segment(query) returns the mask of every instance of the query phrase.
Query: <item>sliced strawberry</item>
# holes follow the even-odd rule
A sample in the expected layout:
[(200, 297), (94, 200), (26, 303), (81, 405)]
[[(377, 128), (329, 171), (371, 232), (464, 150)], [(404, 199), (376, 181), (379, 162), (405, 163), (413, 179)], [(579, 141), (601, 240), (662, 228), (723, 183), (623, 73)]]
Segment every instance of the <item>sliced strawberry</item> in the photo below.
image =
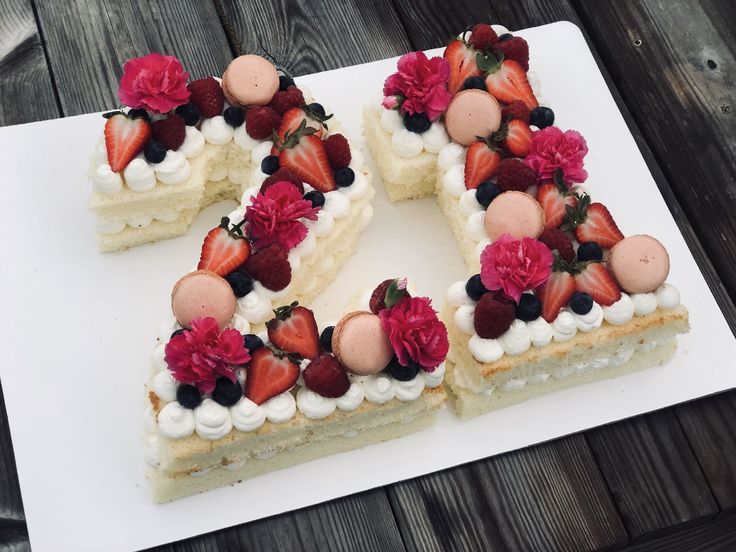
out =
[(448, 82), (448, 89), (451, 94), (454, 94), (461, 90), (466, 79), (473, 76), (480, 76), (481, 72), (476, 63), (476, 53), (473, 49), (468, 47), (463, 41), (458, 39), (451, 42), (445, 50), (443, 57), (447, 60), (450, 67), (450, 76)]
[(515, 157), (526, 157), (529, 152), (529, 147), (532, 137), (532, 132), (528, 124), (519, 119), (511, 119), (507, 125), (507, 134), (502, 142), (502, 146), (506, 152)]
[(268, 336), (273, 345), (283, 351), (290, 353), (296, 353), (310, 360), (315, 358), (323, 351), (319, 342), (319, 333), (313, 312), (295, 302), (290, 305), (275, 309), (275, 318), (267, 323)]
[(286, 355), (277, 355), (267, 347), (261, 347), (256, 350), (246, 368), (245, 397), (259, 405), (276, 396), (291, 389), (298, 379), (300, 372), (298, 363)]
[(324, 397), (333, 398), (338, 398), (345, 394), (349, 389), (351, 384), (345, 369), (333, 355), (326, 353), (313, 360), (305, 369), (302, 374), (305, 386), (312, 391)]
[(198, 265), (198, 269), (212, 271), (223, 277), (229, 274), (245, 262), (250, 257), (251, 247), (249, 241), (243, 236), (239, 225), (229, 228), (229, 219), (225, 216), (222, 220), (221, 225), (209, 231), (204, 240)]
[(510, 103), (516, 100), (523, 101), (527, 108), (531, 110), (538, 107), (538, 102), (534, 95), (525, 70), (517, 61), (510, 59), (505, 59), (495, 71), (489, 73), (486, 77), (486, 87), (488, 92), (498, 100), (504, 103)]
[(594, 301), (604, 306), (608, 306), (618, 301), (621, 297), (621, 292), (612, 275), (602, 264), (595, 262), (591, 262), (578, 273), (574, 276), (576, 285), (578, 291), (588, 293), (592, 297)]
[(292, 108), (286, 111), (283, 116), (280, 124), (276, 132), (278, 140), (272, 149), (271, 154), (278, 155), (278, 143), (282, 143), (287, 132), (292, 133), (298, 129), (302, 121), (306, 121), (307, 125), (316, 129), (314, 135), (321, 138), (323, 134), (323, 129), (322, 124), (317, 121), (316, 124), (312, 122), (312, 119), (308, 118), (304, 108)]
[(576, 208), (568, 212), (568, 220), (573, 228), (577, 240), (581, 243), (589, 241), (594, 241), (604, 248), (610, 248), (624, 238), (624, 236), (614, 221), (608, 209), (601, 203), (590, 203), (590, 196), (584, 195), (580, 200)]
[(493, 149), (485, 142), (479, 141), (472, 144), (468, 147), (467, 152), (464, 172), (466, 189), (475, 189), (483, 182), (491, 177), (501, 161), (501, 157), (499, 153)]
[(576, 195), (570, 192), (567, 186), (558, 174), (554, 183), (546, 183), (539, 187), (537, 194), (537, 201), (542, 206), (545, 216), (545, 228), (558, 228), (564, 221), (567, 214), (568, 208), (574, 209), (578, 203), (578, 199)]
[(556, 318), (563, 307), (567, 305), (576, 290), (576, 286), (575, 277), (566, 270), (553, 270), (547, 282), (536, 290), (536, 293), (542, 303), (542, 317), (548, 322), (553, 322)]
[(105, 125), (104, 133), (108, 162), (113, 172), (120, 172), (143, 150), (151, 135), (151, 125), (143, 118), (129, 118), (121, 112), (109, 117)]
[(279, 158), (280, 166), (288, 168), (291, 172), (320, 192), (325, 193), (337, 189), (334, 177), (324, 145), (320, 139), (315, 135), (316, 129), (306, 126), (306, 120), (303, 120), (295, 131), (286, 133), (284, 139), (279, 141)]

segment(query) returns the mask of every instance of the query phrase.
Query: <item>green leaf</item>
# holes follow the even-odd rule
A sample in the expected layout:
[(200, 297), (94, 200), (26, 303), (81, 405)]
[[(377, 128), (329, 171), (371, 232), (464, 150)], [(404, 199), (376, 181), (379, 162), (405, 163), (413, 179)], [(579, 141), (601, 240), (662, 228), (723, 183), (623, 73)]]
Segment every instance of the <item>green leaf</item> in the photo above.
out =
[(484, 73), (489, 74), (496, 72), (500, 67), (500, 63), (497, 57), (491, 53), (491, 54), (486, 55), (479, 51), (476, 55), (476, 64), (479, 69)]
[(393, 279), (389, 285), (386, 290), (384, 302), (387, 308), (391, 308), (396, 304), (402, 299), (409, 296), (407, 290), (399, 285), (402, 279)]

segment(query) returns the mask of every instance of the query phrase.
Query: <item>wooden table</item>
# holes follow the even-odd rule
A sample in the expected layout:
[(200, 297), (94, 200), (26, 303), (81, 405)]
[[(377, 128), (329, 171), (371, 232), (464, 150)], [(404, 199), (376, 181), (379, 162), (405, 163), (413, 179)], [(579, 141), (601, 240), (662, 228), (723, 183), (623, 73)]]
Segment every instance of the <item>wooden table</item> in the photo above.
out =
[[(123, 60), (152, 51), (176, 54), (194, 77), (221, 74), (232, 57), (240, 53), (265, 53), (288, 72), (298, 75), (399, 55), (411, 50), (437, 47), (465, 26), (479, 21), (500, 22), (513, 30), (565, 19), (580, 25), (657, 183), (733, 329), (736, 319), (732, 298), (736, 292), (736, 57), (736, 3), (731, 0), (547, 0), (428, 2), (417, 0), (153, 0), (1, 0), (0, 5), (0, 124), (8, 125), (108, 109), (117, 104), (116, 91)], [(736, 545), (736, 392), (731, 391), (468, 465), (162, 547), (166, 550), (521, 550), (735, 550)], [(0, 395), (0, 549), (14, 552), (30, 549), (5, 411)]]

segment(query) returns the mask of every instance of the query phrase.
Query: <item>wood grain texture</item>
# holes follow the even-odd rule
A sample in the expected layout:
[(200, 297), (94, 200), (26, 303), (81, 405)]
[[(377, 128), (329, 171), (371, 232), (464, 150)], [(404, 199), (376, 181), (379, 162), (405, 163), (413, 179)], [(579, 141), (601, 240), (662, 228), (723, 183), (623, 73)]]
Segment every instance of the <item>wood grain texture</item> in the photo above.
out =
[(0, 523), (4, 520), (24, 520), (23, 507), (18, 482), (18, 478), (13, 451), (1, 383), (0, 384)]
[(118, 105), (117, 90), (123, 62), (130, 58), (154, 52), (176, 55), (192, 78), (221, 74), (231, 59), (232, 54), (213, 3), (194, 0), (171, 2), (163, 0), (73, 0), (62, 2), (50, 0), (37, 0), (37, 11), (63, 114), (72, 115), (107, 109)]
[(727, 516), (710, 523), (691, 528), (687, 528), (669, 535), (642, 543), (633, 545), (625, 548), (624, 552), (733, 552), (736, 548), (736, 516)]
[(402, 27), (391, 0), (347, 0), (336, 3), (329, 0), (222, 0), (221, 5), (226, 28), (236, 49), (241, 53), (256, 53), (268, 57), (280, 68), (292, 75), (302, 75), (395, 56), (411, 50), (411, 46)]
[(7, 522), (0, 519), (0, 552), (30, 552), (31, 548), (26, 528), (25, 523), (21, 522)]

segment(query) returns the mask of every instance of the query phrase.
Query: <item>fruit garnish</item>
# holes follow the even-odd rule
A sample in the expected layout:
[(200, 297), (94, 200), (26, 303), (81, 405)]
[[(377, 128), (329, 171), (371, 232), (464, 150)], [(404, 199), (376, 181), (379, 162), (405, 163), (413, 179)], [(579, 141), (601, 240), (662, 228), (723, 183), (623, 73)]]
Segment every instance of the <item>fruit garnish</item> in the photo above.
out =
[(557, 317), (561, 309), (567, 305), (576, 290), (576, 283), (573, 275), (574, 267), (560, 258), (559, 255), (555, 255), (555, 260), (553, 264), (552, 271), (546, 283), (536, 289), (536, 293), (542, 303), (542, 317), (548, 322), (553, 322)]
[(221, 114), (224, 106), (224, 96), (220, 84), (212, 77), (208, 77), (190, 82), (187, 87), (190, 93), (190, 102), (196, 106), (201, 116), (206, 118), (210, 118)]
[(242, 223), (231, 226), (228, 217), (223, 217), (219, 226), (210, 230), (204, 240), (199, 263), (197, 268), (201, 270), (209, 270), (221, 276), (226, 276), (248, 260), (251, 250), (250, 242), (243, 236), (241, 227)]
[(380, 283), (374, 290), (371, 295), (369, 302), (369, 307), (370, 311), (377, 315), (380, 310), (392, 307), (402, 299), (411, 296), (407, 290), (408, 278), (397, 278), (395, 279), (387, 279)]
[(519, 191), (524, 192), (537, 181), (537, 176), (534, 170), (520, 160), (513, 158), (508, 158), (501, 161), (495, 172), (497, 187), (503, 191)]
[(499, 337), (507, 331), (516, 317), (516, 308), (514, 303), (499, 292), (487, 292), (481, 297), (476, 306), (474, 313), (474, 328), (479, 337), (486, 339), (494, 339)]
[[(278, 140), (274, 138), (274, 147), (271, 154), (278, 154), (278, 145), (284, 142), (287, 132), (293, 132), (297, 130), (303, 121), (312, 128), (315, 128), (316, 132), (314, 133), (317, 137), (321, 138), (323, 134), (323, 128), (328, 129), (324, 121), (332, 117), (332, 115), (320, 118), (308, 111), (307, 106), (290, 108), (284, 113), (276, 133)], [(308, 124), (312, 121), (320, 123), (316, 126)]]
[(464, 175), (465, 185), (466, 189), (475, 189), (483, 182), (487, 180), (493, 175), (501, 160), (500, 154), (486, 141), (479, 141), (471, 144), (468, 148), (465, 162)]
[(568, 212), (568, 208), (575, 209), (578, 204), (578, 196), (570, 190), (566, 184), (562, 179), (562, 172), (559, 168), (554, 175), (554, 182), (544, 184), (538, 189), (537, 196), (537, 200), (544, 210), (545, 216), (545, 228), (557, 228), (564, 222)]
[(498, 100), (504, 103), (510, 103), (516, 100), (522, 101), (530, 110), (538, 107), (538, 102), (534, 95), (525, 70), (518, 62), (512, 59), (505, 59), (497, 66), (491, 66), (488, 70), (486, 78), (486, 87), (488, 92)]
[(155, 121), (151, 125), (153, 138), (157, 141), (163, 144), (170, 150), (177, 150), (183, 143), (185, 139), (185, 120), (179, 115), (175, 113), (167, 118)]
[(546, 228), (537, 239), (548, 247), (552, 252), (557, 251), (560, 257), (568, 263), (574, 263), (576, 255), (572, 242), (568, 234), (557, 228)]
[(299, 354), (302, 358), (315, 359), (323, 351), (319, 342), (319, 334), (316, 322), (312, 311), (295, 302), (290, 305), (281, 307), (274, 310), (275, 317), (266, 324), (269, 338), (273, 345), (283, 351)]
[(295, 86), (290, 86), (285, 90), (276, 92), (268, 105), (277, 112), (282, 115), (292, 108), (296, 108), (305, 104), (302, 91)]
[(567, 224), (573, 229), (576, 238), (580, 243), (594, 240), (601, 248), (610, 248), (623, 239), (624, 235), (617, 226), (607, 207), (601, 203), (591, 203), (588, 194), (581, 196), (575, 207), (566, 207)]
[(307, 126), (305, 118), (300, 124), (298, 128), (292, 132), (287, 131), (282, 141), (276, 137), (275, 141), (278, 145), (280, 165), (287, 168), (298, 177), (319, 191), (325, 193), (337, 188), (324, 145), (319, 137), (315, 135), (318, 130)]
[(302, 373), (305, 386), (312, 391), (324, 397), (333, 398), (337, 398), (343, 396), (349, 389), (351, 384), (345, 369), (334, 356), (328, 353), (324, 353), (313, 360), (305, 369)]
[(273, 291), (279, 291), (287, 286), (291, 280), (291, 266), (288, 260), (288, 252), (283, 246), (277, 243), (274, 243), (262, 249), (261, 249), (249, 257), (244, 266), (247, 273), (253, 278), (258, 281), (265, 287)]
[(245, 116), (246, 132), (250, 137), (256, 140), (264, 140), (270, 137), (279, 126), (282, 120), (281, 116), (274, 110), (267, 106), (255, 106), (248, 109)]
[(298, 361), (289, 355), (277, 353), (267, 347), (263, 347), (256, 350), (246, 368), (247, 375), (245, 385), (245, 397), (258, 405), (262, 404), (268, 400), (292, 388), (298, 379), (300, 372)]
[(113, 172), (120, 172), (143, 150), (151, 135), (151, 125), (143, 118), (129, 118), (121, 112), (116, 112), (109, 116), (105, 124), (104, 132), (108, 163)]
[[(517, 119), (529, 124), (531, 117), (531, 111), (527, 108), (525, 103), (519, 100), (515, 100), (509, 104), (502, 107), (502, 120), (507, 121)], [(484, 88), (485, 90), (485, 83)]]
[(498, 36), (491, 26), (487, 24), (476, 24), (472, 29), (470, 38), (468, 40), (468, 45), (479, 50), (485, 50), (490, 48), (499, 41)]
[(349, 144), (346, 138), (341, 134), (331, 134), (324, 142), (324, 144), (331, 167), (335, 170), (348, 167), (352, 158)]
[(528, 71), (529, 67), (529, 50), (527, 42), (522, 37), (513, 37), (507, 40), (496, 42), (493, 47), (495, 51), (503, 53), (505, 59), (514, 60), (522, 67), (524, 71)]
[(463, 41), (458, 39), (451, 42), (444, 51), (443, 57), (447, 60), (450, 67), (450, 74), (448, 82), (448, 91), (453, 95), (461, 89), (466, 79), (473, 76), (481, 76), (481, 71), (476, 64), (476, 53), (473, 49), (468, 47)]
[(528, 124), (519, 119), (512, 119), (507, 124), (507, 129), (506, 136), (502, 142), (502, 146), (505, 151), (511, 155), (517, 157), (526, 157), (529, 152), (529, 148), (532, 138), (532, 132)]
[(618, 301), (621, 297), (621, 292), (612, 275), (603, 264), (596, 262), (591, 262), (587, 263), (579, 263), (578, 267), (580, 271), (574, 276), (576, 284), (577, 290), (588, 294), (592, 297), (594, 301), (604, 306), (608, 306)]

